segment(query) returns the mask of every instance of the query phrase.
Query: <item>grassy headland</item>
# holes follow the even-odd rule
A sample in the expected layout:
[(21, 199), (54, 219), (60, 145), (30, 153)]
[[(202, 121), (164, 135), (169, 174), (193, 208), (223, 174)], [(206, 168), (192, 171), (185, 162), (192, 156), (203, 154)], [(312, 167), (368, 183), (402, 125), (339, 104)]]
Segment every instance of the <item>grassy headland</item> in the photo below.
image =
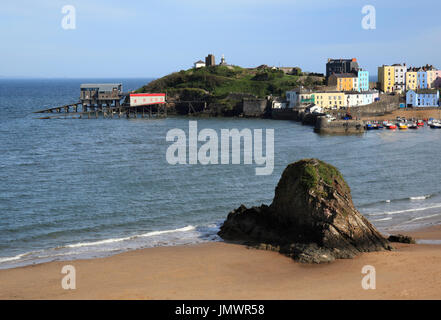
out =
[(297, 69), (297, 74), (286, 74), (282, 71), (264, 66), (250, 69), (236, 66), (213, 66), (196, 69), (183, 70), (168, 75), (153, 81), (146, 85), (136, 91), (137, 93), (152, 92), (166, 92), (169, 101), (196, 101), (207, 102), (207, 104), (216, 104), (221, 107), (222, 111), (231, 111), (238, 108), (244, 96), (259, 98), (264, 98), (270, 95), (284, 97), (286, 91), (300, 85), (311, 86), (323, 84), (323, 77), (307, 76), (303, 75), (300, 69)]

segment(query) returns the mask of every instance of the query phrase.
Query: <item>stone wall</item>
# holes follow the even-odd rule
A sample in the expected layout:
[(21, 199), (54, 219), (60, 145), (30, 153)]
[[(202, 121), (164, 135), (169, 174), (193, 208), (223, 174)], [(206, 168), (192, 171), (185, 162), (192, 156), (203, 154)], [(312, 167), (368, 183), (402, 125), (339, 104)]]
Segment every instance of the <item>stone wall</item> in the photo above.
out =
[(395, 110), (399, 109), (399, 105), (402, 99), (399, 95), (381, 95), (380, 98), (381, 100), (377, 102), (374, 102), (370, 104), (362, 106), (352, 107), (345, 111), (340, 110), (340, 113), (346, 113), (346, 111), (349, 111), (353, 117), (357, 117), (376, 116), (383, 115), (391, 112)]
[(268, 101), (265, 99), (244, 99), (243, 102), (243, 113), (245, 117), (260, 117), (264, 115), (267, 107)]
[(299, 121), (299, 110), (298, 110), (291, 108), (283, 108), (281, 109), (272, 109), (271, 118), (275, 120), (292, 120)]
[(335, 120), (329, 122), (327, 118), (323, 116), (317, 118), (315, 126), (315, 130), (317, 133), (328, 134), (359, 134), (364, 132), (365, 130), (364, 122), (359, 120)]

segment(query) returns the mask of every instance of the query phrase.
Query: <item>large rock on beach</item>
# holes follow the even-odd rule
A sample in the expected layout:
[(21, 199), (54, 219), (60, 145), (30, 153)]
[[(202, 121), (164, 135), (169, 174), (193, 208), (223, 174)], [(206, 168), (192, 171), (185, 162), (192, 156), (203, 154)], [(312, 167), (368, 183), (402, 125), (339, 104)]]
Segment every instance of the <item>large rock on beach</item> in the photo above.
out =
[(219, 234), (224, 240), (245, 243), (261, 249), (276, 250), (291, 257), (295, 260), (307, 263), (317, 263), (328, 262), (341, 258), (352, 258), (363, 252), (390, 250), (391, 248), (388, 242), (364, 216), (360, 214), (354, 206), (349, 187), (338, 170), (334, 167), (317, 159), (305, 159), (289, 165), (284, 171), (275, 191), (275, 196), (270, 206), (263, 205), (259, 207), (247, 208), (243, 205), (229, 213), (227, 219), (220, 228)]

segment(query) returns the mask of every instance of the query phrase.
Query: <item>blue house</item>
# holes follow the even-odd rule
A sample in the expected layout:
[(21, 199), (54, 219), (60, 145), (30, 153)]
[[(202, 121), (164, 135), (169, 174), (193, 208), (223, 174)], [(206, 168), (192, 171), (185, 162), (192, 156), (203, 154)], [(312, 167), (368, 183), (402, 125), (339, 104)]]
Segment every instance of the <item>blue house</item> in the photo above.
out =
[(428, 83), (427, 72), (421, 69), (417, 71), (417, 78), (418, 88), (421, 89), (427, 89), (428, 87)]
[(361, 92), (370, 90), (369, 89), (369, 72), (364, 70), (359, 70), (358, 73), (358, 90)]
[(406, 96), (406, 105), (409, 107), (439, 107), (439, 91), (434, 89), (419, 89), (417, 90), (411, 90), (407, 91)]

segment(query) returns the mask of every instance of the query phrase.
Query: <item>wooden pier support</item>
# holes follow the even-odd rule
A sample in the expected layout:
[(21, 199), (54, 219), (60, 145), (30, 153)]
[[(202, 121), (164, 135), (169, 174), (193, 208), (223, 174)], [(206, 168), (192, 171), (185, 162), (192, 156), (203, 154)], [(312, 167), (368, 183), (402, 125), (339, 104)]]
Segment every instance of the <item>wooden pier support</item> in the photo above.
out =
[(49, 108), (34, 112), (35, 113), (50, 113), (53, 115), (41, 117), (45, 119), (56, 118), (66, 118), (89, 119), (93, 118), (98, 119), (102, 115), (103, 118), (113, 119), (115, 114), (120, 119), (125, 113), (126, 119), (135, 118), (150, 118), (148, 119), (167, 117), (167, 108), (165, 104), (141, 106), (137, 107), (131, 107), (127, 105), (122, 105), (118, 103), (113, 104), (109, 102), (108, 103), (96, 105), (88, 105), (80, 103), (75, 103), (62, 106)]

